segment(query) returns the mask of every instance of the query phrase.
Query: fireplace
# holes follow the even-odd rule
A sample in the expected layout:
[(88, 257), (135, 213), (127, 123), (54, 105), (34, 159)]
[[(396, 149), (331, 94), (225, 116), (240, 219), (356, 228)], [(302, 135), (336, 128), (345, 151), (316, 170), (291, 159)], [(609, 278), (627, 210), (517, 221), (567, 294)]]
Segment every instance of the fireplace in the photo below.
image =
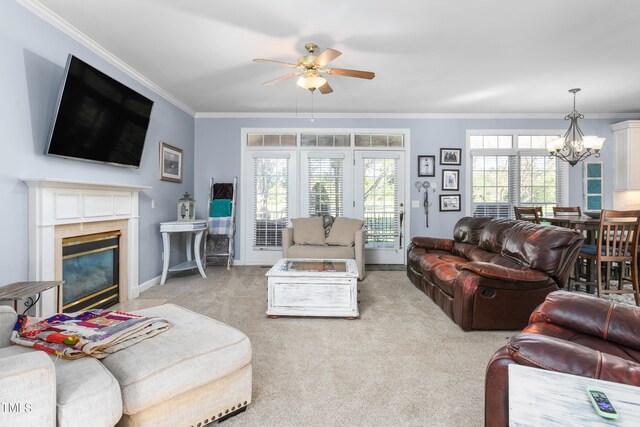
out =
[[(60, 179), (34, 179), (24, 179), (29, 189), (29, 281), (39, 281), (64, 280), (70, 284), (63, 285), (63, 301), (58, 307), (54, 292), (45, 291), (35, 310), (35, 316), (48, 316), (63, 311), (78, 311), (83, 309), (80, 304), (69, 305), (75, 300), (83, 300), (88, 304), (84, 308), (92, 306), (96, 308), (137, 297), (140, 291), (138, 272), (138, 199), (139, 192), (149, 187), (131, 185), (85, 182)], [(77, 257), (63, 258), (74, 254), (74, 242), (93, 239), (86, 236), (104, 235), (115, 232), (116, 236), (106, 241), (108, 246), (117, 241), (118, 251), (106, 250), (96, 258), (85, 261)], [(73, 277), (80, 264), (105, 264), (102, 258), (118, 260), (116, 269), (110, 273), (94, 271), (95, 265), (89, 269), (99, 276), (112, 276), (112, 280), (99, 280), (100, 286), (88, 285), (85, 280)], [(105, 248), (91, 247), (94, 243), (90, 241), (90, 248), (80, 248), (79, 253)], [(75, 291), (71, 285), (79, 280), (81, 284)], [(145, 286), (150, 287), (158, 281), (150, 281)], [(64, 263), (73, 258), (80, 259)], [(115, 284), (118, 289), (115, 293)]]
[(62, 278), (65, 282), (63, 286), (63, 312), (67, 313), (96, 308), (107, 308), (119, 302), (119, 243), (121, 234), (120, 230), (111, 232), (100, 233), (66, 238), (62, 239)]

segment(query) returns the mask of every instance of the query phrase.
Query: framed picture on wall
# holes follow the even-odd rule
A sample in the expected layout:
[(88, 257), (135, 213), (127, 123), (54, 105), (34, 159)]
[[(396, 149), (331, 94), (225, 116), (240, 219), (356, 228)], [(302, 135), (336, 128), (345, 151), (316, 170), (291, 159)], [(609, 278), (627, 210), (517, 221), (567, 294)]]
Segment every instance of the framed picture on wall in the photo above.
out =
[(435, 177), (435, 155), (419, 155), (418, 158), (418, 177)]
[(442, 190), (449, 191), (459, 191), (459, 170), (443, 169), (442, 172)]
[(440, 201), (440, 212), (451, 211), (461, 211), (461, 194), (457, 194), (453, 195), (439, 195)]
[(461, 149), (447, 148), (440, 148), (440, 165), (461, 165)]
[(164, 181), (176, 182), (177, 183), (182, 183), (182, 179), (183, 173), (182, 174), (183, 158), (183, 150), (165, 143), (161, 141), (160, 146), (160, 160), (159, 164), (160, 170), (160, 179)]

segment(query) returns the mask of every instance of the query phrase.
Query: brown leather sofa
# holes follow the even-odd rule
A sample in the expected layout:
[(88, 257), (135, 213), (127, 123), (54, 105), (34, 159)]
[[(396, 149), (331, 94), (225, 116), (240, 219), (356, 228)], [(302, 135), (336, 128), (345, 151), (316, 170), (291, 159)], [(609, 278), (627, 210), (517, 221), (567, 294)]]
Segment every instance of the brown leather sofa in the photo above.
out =
[(520, 329), (526, 326), (530, 314), (544, 299), (547, 294), (565, 286), (578, 254), (583, 238), (579, 233), (573, 230), (516, 220), (466, 217), (459, 220), (454, 229), (452, 240), (426, 237), (414, 237), (408, 248), (407, 275), (413, 283), (435, 301), (463, 330), (478, 329)]
[(640, 308), (628, 305), (618, 304), (591, 296), (563, 291), (558, 291), (549, 294), (543, 304), (536, 309), (531, 316), (529, 325), (519, 334), (511, 338), (508, 343), (494, 354), (487, 367), (485, 385), (485, 427), (508, 426), (508, 364), (515, 364), (632, 385), (640, 387)]

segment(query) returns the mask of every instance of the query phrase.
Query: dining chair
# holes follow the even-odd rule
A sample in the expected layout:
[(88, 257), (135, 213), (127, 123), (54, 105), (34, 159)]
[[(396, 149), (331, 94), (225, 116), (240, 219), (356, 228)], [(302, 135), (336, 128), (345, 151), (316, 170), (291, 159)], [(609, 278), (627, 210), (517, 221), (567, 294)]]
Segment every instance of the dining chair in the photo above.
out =
[(520, 207), (514, 206), (515, 218), (518, 220), (528, 221), (533, 223), (540, 224), (540, 218), (542, 215), (542, 207)]
[(553, 215), (556, 216), (581, 216), (582, 212), (580, 206), (570, 207), (558, 207), (554, 206), (553, 209)]
[[(574, 271), (570, 279), (570, 283), (583, 278), (587, 281), (588, 261), (583, 258), (577, 257)], [(581, 216), (582, 212), (580, 206), (570, 207), (563, 207), (553, 206), (553, 216), (560, 218), (564, 217)], [(565, 223), (561, 223), (561, 226), (569, 228), (576, 229), (575, 225), (573, 225), (568, 221)], [(589, 290), (591, 286), (587, 285), (587, 290)]]
[[(578, 256), (590, 260), (595, 261), (597, 278), (597, 295), (602, 296), (608, 294), (626, 294), (631, 292), (634, 296), (635, 304), (640, 306), (640, 295), (638, 287), (638, 234), (640, 226), (640, 210), (624, 211), (602, 210), (597, 242), (592, 245), (583, 245)], [(611, 289), (611, 263), (618, 263), (618, 284), (617, 289)], [(606, 263), (607, 289), (603, 285), (603, 267)], [(623, 285), (625, 281), (631, 282), (631, 289), (625, 289)], [(629, 268), (626, 268), (628, 262)]]

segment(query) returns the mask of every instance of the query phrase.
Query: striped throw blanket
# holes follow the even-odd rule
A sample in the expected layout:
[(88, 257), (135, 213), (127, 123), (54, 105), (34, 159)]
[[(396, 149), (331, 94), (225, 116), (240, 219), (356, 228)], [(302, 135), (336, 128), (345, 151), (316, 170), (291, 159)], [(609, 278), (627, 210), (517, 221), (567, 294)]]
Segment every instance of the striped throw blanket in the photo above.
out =
[(134, 314), (108, 310), (93, 309), (72, 315), (60, 314), (44, 319), (33, 318), (26, 315), (19, 316), (11, 336), (11, 341), (16, 344), (25, 346), (51, 353), (66, 359), (76, 359), (86, 356), (90, 356), (100, 359), (143, 340), (154, 336), (169, 329), (171, 325), (166, 319), (147, 317)]

